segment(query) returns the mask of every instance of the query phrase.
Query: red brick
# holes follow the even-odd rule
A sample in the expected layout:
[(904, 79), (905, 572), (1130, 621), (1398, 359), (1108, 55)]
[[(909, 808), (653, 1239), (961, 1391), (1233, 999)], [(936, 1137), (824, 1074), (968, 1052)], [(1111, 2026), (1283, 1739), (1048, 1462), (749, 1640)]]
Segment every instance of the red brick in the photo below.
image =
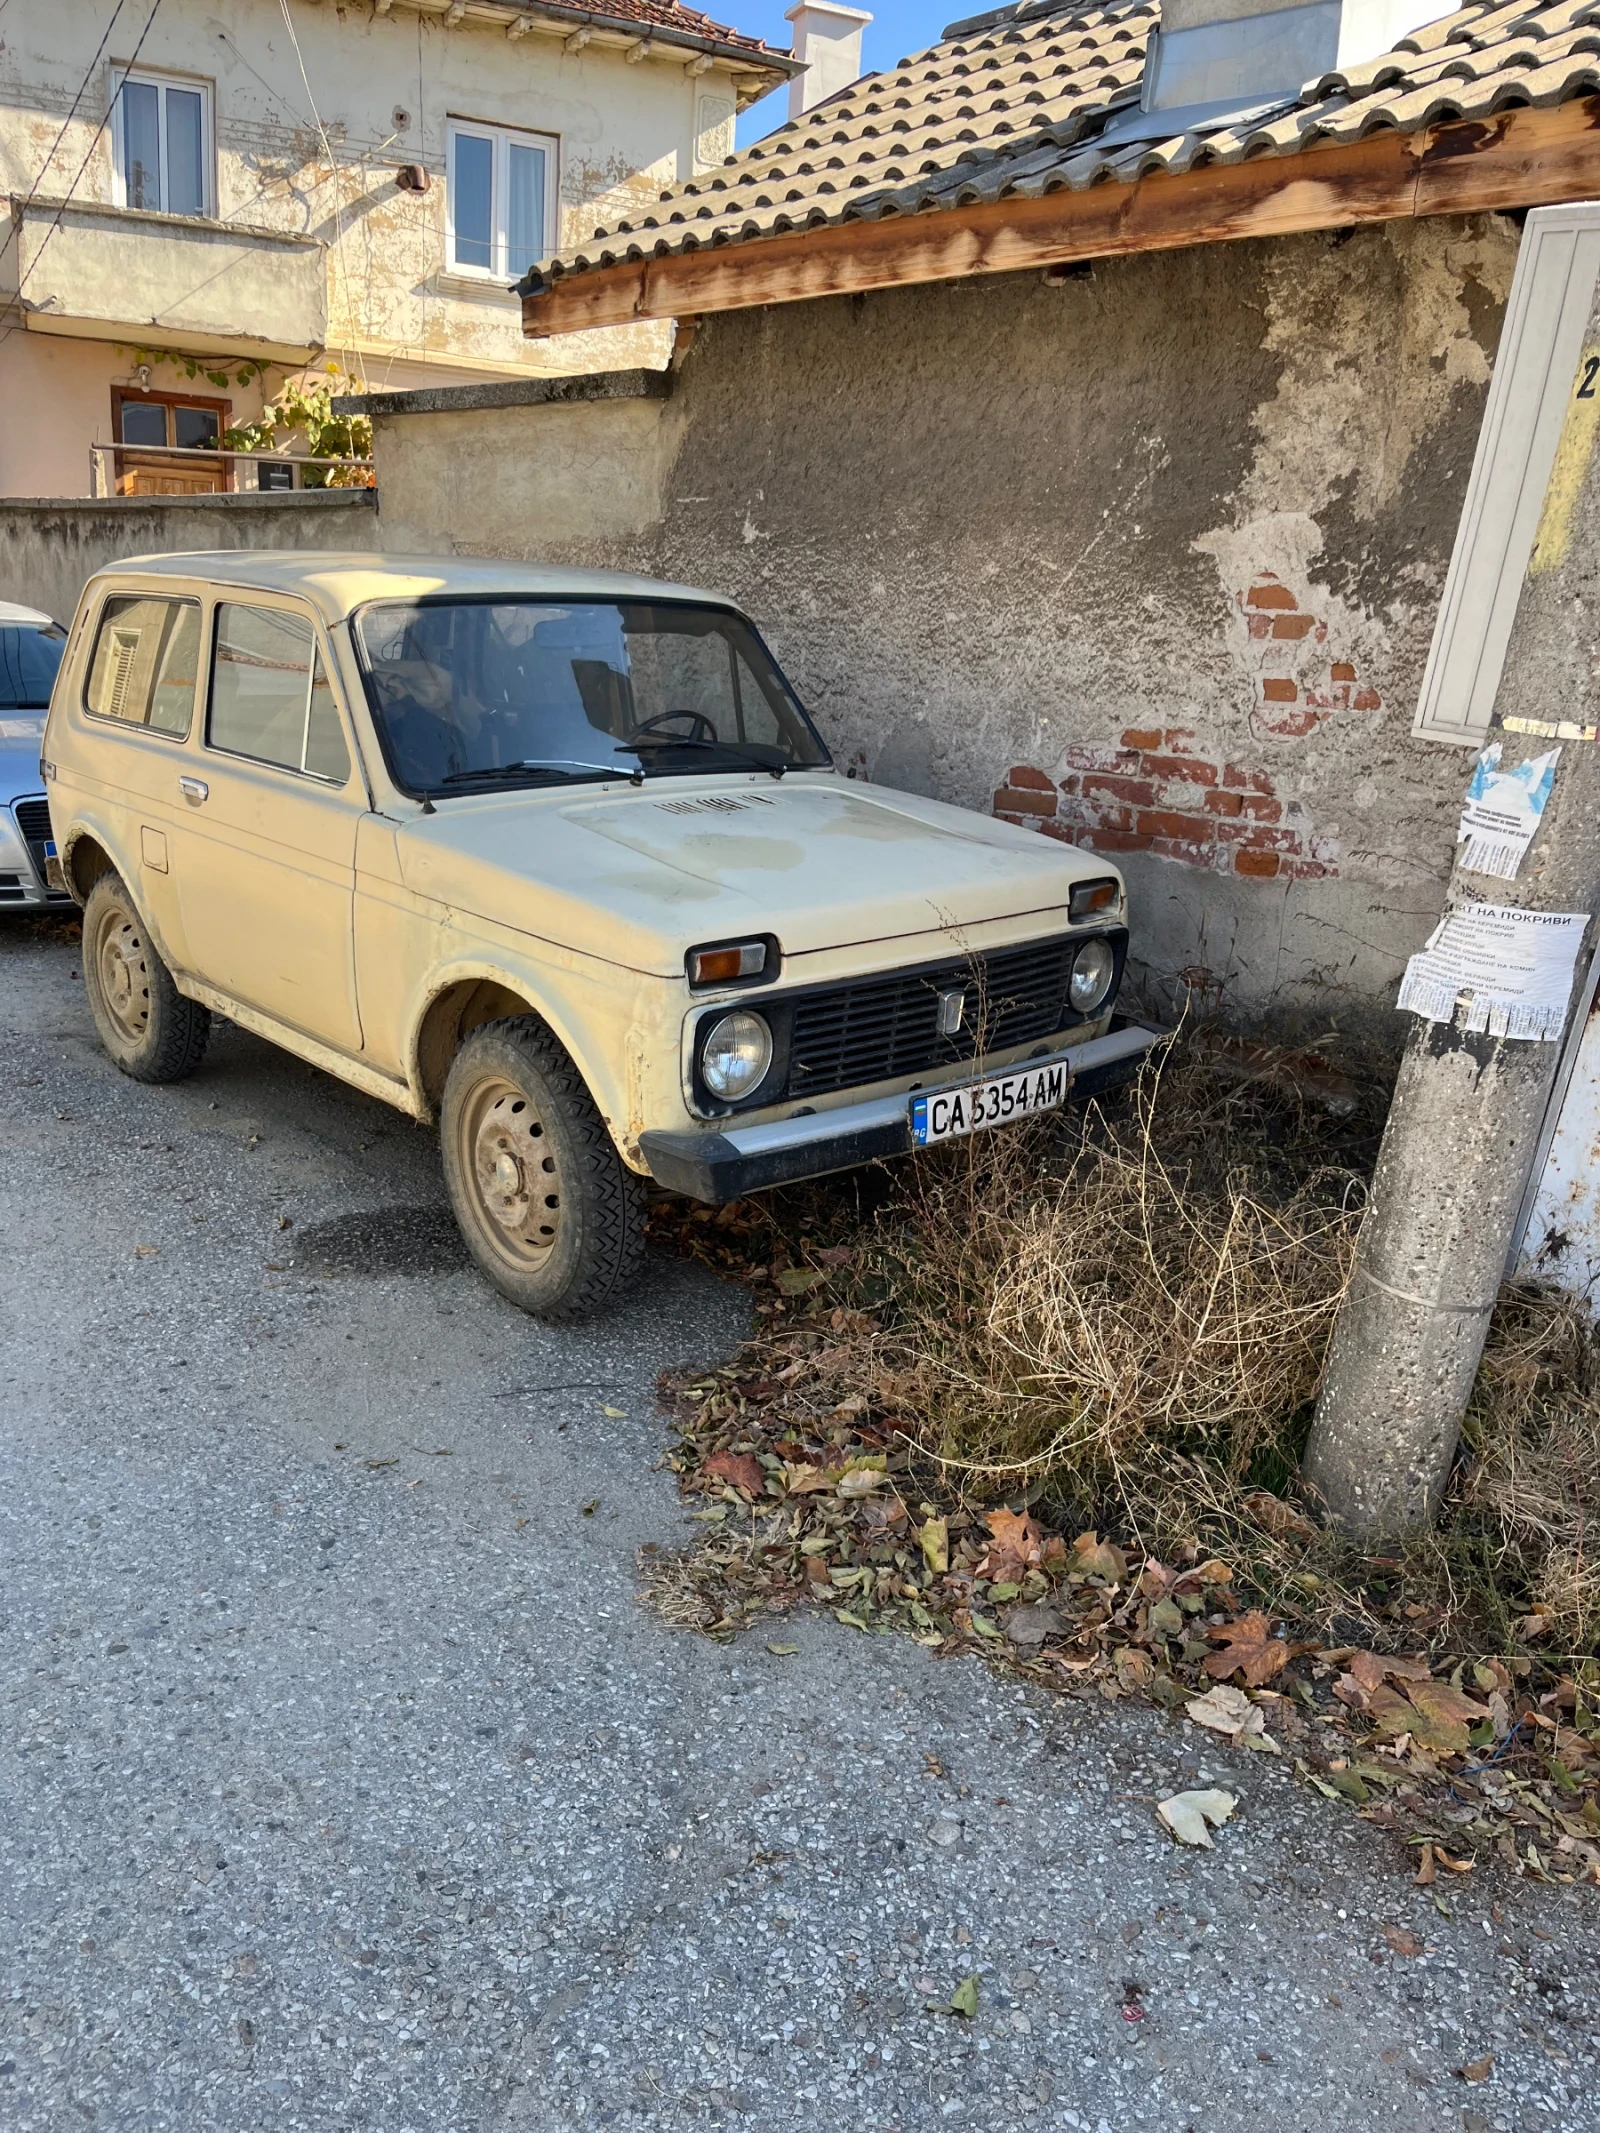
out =
[(1133, 778), (1117, 773), (1085, 773), (1082, 782), (1082, 791), (1085, 799), (1103, 796), (1124, 801), (1140, 806), (1150, 806), (1156, 802), (1156, 790), (1153, 781), (1143, 778)]
[(1134, 810), (1126, 805), (1114, 802), (1090, 803), (1080, 810), (1078, 817), (1084, 825), (1131, 831), (1135, 826)]
[(1057, 801), (1055, 790), (1052, 786), (1051, 791), (1004, 789), (995, 795), (996, 808), (1003, 806), (1011, 812), (1047, 816), (1055, 813)]
[(1263, 771), (1236, 765), (1227, 765), (1223, 772), (1223, 784), (1227, 789), (1264, 795), (1271, 795), (1275, 787)]
[(1081, 840), (1084, 845), (1093, 850), (1110, 852), (1146, 851), (1151, 849), (1152, 840), (1149, 836), (1108, 830), (1091, 830), (1084, 833)]
[(1216, 834), (1219, 842), (1253, 850), (1298, 855), (1303, 849), (1302, 839), (1297, 831), (1245, 822), (1217, 824)]
[(1307, 636), (1314, 626), (1315, 618), (1304, 614), (1281, 615), (1273, 620), (1271, 635), (1276, 639), (1299, 640)]
[(1141, 760), (1141, 768), (1149, 777), (1170, 780), (1180, 780), (1207, 786), (1216, 784), (1217, 772), (1214, 765), (1199, 758), (1145, 755)]
[(1321, 879), (1337, 876), (1338, 870), (1334, 864), (1302, 859), (1286, 859), (1282, 865), (1282, 878), (1298, 880)]
[(1255, 583), (1246, 596), (1246, 607), (1259, 610), (1277, 610), (1294, 611), (1298, 605), (1291, 590), (1274, 580)]
[(1069, 774), (1062, 777), (1059, 781), (1059, 789), (1062, 795), (1070, 795), (1076, 793), (1080, 790), (1080, 778), (1075, 774)]
[(1053, 793), (1056, 789), (1053, 781), (1038, 769), (1026, 765), (1013, 767), (1007, 774), (1006, 785), (1013, 789), (1026, 789), (1038, 792)]
[(1312, 732), (1320, 721), (1320, 715), (1315, 709), (1285, 709), (1277, 711), (1262, 710), (1257, 714), (1260, 731), (1278, 738), (1304, 738)]
[[(1166, 729), (1164, 736), (1165, 749), (1170, 753), (1189, 755), (1194, 754), (1196, 736), (1192, 730), (1184, 729)], [(1153, 742), (1152, 747), (1159, 744)]]
[(1155, 838), (1151, 848), (1155, 855), (1193, 866), (1210, 868), (1214, 863), (1215, 849), (1208, 841), (1193, 838), (1183, 839)]
[(1218, 816), (1237, 817), (1241, 814), (1244, 803), (1241, 795), (1236, 792), (1219, 790), (1205, 792), (1204, 803), (1208, 811)]
[(1360, 710), (1376, 710), (1381, 708), (1381, 697), (1376, 690), (1368, 688), (1357, 691), (1353, 699), (1353, 708)]
[(1335, 682), (1354, 682), (1356, 678), (1356, 670), (1353, 664), (1345, 662), (1334, 662), (1331, 668), (1331, 679)]
[(1235, 853), (1234, 864), (1236, 873), (1254, 878), (1273, 878), (1279, 873), (1280, 861), (1277, 855), (1241, 849)]
[(1297, 687), (1293, 680), (1285, 678), (1267, 677), (1262, 681), (1263, 701), (1293, 703), (1298, 697)]
[(1198, 836), (1209, 837), (1214, 834), (1214, 826), (1208, 817), (1161, 810), (1139, 813), (1136, 826), (1139, 833), (1149, 836), (1185, 840)]
[(996, 809), (993, 818), (1020, 827), (1034, 827), (1043, 826), (1038, 824), (1035, 818), (1026, 818)]
[(1254, 794), (1241, 796), (1240, 807), (1245, 818), (1260, 823), (1274, 823), (1280, 819), (1283, 810), (1278, 800)]
[(1141, 751), (1159, 748), (1162, 740), (1161, 729), (1129, 729), (1122, 734), (1121, 739), (1124, 747)]
[(1248, 615), (1248, 633), (1251, 639), (1256, 640), (1265, 639), (1271, 636), (1273, 619), (1269, 614), (1260, 613)]

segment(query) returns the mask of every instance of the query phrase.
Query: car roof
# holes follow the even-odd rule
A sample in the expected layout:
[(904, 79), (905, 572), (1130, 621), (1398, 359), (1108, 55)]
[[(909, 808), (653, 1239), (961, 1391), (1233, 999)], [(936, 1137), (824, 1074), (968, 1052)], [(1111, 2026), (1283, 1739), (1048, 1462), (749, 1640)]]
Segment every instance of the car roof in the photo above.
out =
[(328, 620), (341, 620), (365, 602), (442, 595), (469, 597), (500, 594), (599, 599), (682, 598), (732, 608), (736, 604), (722, 595), (626, 573), (586, 570), (459, 557), (323, 551), (211, 551), (128, 558), (98, 574), (108, 579), (199, 579), (241, 588), (297, 594), (312, 601)]
[(0, 601), (0, 626), (34, 626), (42, 628), (55, 627), (54, 618), (48, 614), (20, 604)]

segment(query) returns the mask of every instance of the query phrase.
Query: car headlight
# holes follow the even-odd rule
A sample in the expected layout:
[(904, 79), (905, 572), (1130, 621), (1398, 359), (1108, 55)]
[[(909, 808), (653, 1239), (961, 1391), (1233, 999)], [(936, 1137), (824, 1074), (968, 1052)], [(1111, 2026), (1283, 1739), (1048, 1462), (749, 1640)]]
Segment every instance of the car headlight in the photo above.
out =
[(773, 1057), (773, 1041), (769, 1025), (761, 1015), (741, 1009), (719, 1018), (708, 1034), (701, 1049), (700, 1072), (707, 1089), (720, 1100), (737, 1101), (757, 1087), (768, 1071)]
[(16, 828), (8, 810), (0, 804), (0, 869), (26, 874), (31, 872), (31, 859), (25, 842)]
[(1071, 1007), (1083, 1014), (1090, 1014), (1103, 1004), (1110, 990), (1115, 973), (1115, 959), (1111, 946), (1103, 939), (1094, 939), (1085, 943), (1078, 951), (1073, 964), (1069, 985)]

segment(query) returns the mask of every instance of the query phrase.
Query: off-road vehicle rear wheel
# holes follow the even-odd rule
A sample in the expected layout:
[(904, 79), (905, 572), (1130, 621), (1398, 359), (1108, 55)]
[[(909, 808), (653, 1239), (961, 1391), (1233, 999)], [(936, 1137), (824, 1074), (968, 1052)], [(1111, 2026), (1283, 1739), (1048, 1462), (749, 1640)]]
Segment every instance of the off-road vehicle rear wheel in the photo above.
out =
[(497, 1288), (522, 1309), (541, 1318), (570, 1321), (592, 1315), (616, 1297), (636, 1271), (643, 1251), (645, 1183), (624, 1165), (581, 1076), (565, 1050), (541, 1023), (529, 1017), (487, 1024), (469, 1036), (452, 1063), (443, 1096), (441, 1130), (444, 1172), (456, 1218), (474, 1259)]
[(149, 1083), (175, 1082), (191, 1075), (202, 1062), (210, 1032), (210, 1011), (181, 994), (150, 940), (148, 932), (121, 877), (110, 871), (100, 874), (90, 890), (83, 916), (83, 975), (91, 1013), (101, 1042), (118, 1067), (132, 1078)]

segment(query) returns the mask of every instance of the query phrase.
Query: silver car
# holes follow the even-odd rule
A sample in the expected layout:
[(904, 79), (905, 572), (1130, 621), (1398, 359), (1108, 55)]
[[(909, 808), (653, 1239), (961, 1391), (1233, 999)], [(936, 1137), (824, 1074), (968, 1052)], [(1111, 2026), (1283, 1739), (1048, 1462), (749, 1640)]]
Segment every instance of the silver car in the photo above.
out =
[(59, 871), (39, 761), (49, 698), (66, 643), (66, 631), (47, 614), (21, 605), (0, 602), (0, 910), (71, 904)]

